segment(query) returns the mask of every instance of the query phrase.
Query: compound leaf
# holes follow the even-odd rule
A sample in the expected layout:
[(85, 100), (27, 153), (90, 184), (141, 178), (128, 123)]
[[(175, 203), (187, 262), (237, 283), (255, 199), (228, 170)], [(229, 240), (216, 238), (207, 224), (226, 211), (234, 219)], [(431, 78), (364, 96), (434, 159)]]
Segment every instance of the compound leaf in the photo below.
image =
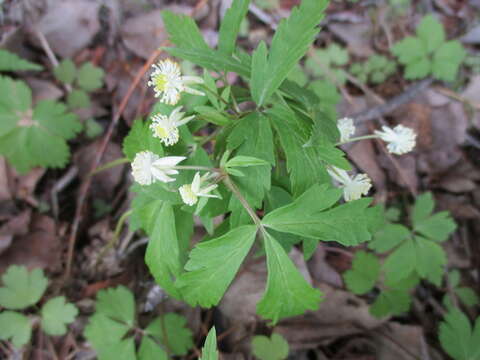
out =
[(66, 324), (73, 322), (78, 314), (78, 310), (72, 303), (66, 303), (65, 297), (59, 296), (48, 300), (41, 308), (42, 328), (47, 334), (55, 336), (59, 335), (63, 335), (67, 332)]
[(29, 318), (24, 315), (17, 312), (11, 311), (5, 311), (0, 314), (0, 340), (6, 340), (10, 339), (14, 347), (19, 348), (29, 342), (31, 337), (32, 326)]
[(35, 269), (29, 272), (25, 266), (11, 265), (2, 276), (3, 287), (0, 287), (0, 305), (8, 309), (24, 309), (38, 302), (43, 295), (47, 287), (48, 281), (41, 269)]
[(445, 40), (445, 32), (443, 27), (441, 23), (432, 15), (426, 15), (422, 20), (416, 30), (418, 37), (422, 40), (427, 52), (429, 53), (433, 51), (439, 47)]
[(159, 317), (152, 321), (145, 330), (145, 332), (155, 338), (165, 346), (168, 345), (173, 355), (181, 356), (186, 355), (193, 346), (193, 335), (191, 330), (186, 325), (187, 321), (184, 316), (174, 313), (166, 313), (163, 317)]
[(268, 275), (266, 289), (264, 294), (257, 306), (257, 311), (263, 318), (271, 320), (274, 323), (283, 318), (302, 314), (307, 310), (317, 310), (322, 297), (322, 293), (318, 289), (314, 289), (303, 277), (286, 253), (282, 247), (272, 236), (265, 232), (264, 235), (264, 241), (267, 260)]
[(88, 92), (101, 88), (103, 84), (104, 71), (102, 68), (94, 66), (91, 62), (87, 62), (78, 69), (77, 80), (78, 85), (84, 90)]
[(373, 254), (362, 251), (356, 253), (352, 263), (352, 268), (346, 272), (343, 276), (348, 289), (354, 293), (361, 295), (367, 293), (374, 287), (380, 272), (380, 263), (377, 257)]
[(218, 303), (233, 279), (245, 257), (248, 253), (255, 239), (256, 226), (250, 225), (246, 225), (233, 229), (224, 235), (212, 240), (201, 242), (194, 247), (190, 254), (189, 260), (185, 266), (186, 272), (180, 275), (176, 282), (176, 286), (179, 288), (183, 296), (184, 300), (192, 306), (198, 304), (204, 307), (210, 307)]

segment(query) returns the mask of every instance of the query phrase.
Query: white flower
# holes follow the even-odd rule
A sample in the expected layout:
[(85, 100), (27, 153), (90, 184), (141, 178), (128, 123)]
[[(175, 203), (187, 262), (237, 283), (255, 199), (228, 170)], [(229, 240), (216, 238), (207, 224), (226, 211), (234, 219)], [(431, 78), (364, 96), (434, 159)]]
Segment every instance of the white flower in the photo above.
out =
[(362, 195), (367, 195), (371, 187), (371, 181), (369, 177), (365, 174), (358, 174), (352, 177), (348, 175), (347, 171), (341, 169), (334, 166), (329, 166), (327, 170), (330, 176), (339, 183), (341, 188), (343, 188), (343, 194), (345, 201), (349, 202), (350, 201), (360, 199)]
[(350, 138), (354, 134), (356, 129), (353, 123), (353, 119), (352, 118), (344, 117), (346, 118), (339, 119), (337, 122), (337, 126), (340, 133), (340, 142), (347, 142)]
[(155, 92), (155, 97), (161, 97), (160, 101), (174, 106), (180, 99), (180, 93), (185, 92), (202, 96), (206, 95), (202, 92), (189, 87), (188, 85), (195, 84), (200, 84), (204, 82), (202, 78), (194, 76), (182, 76), (181, 73), (179, 64), (169, 59), (167, 59), (151, 66), (155, 69), (154, 70), (151, 75), (151, 79), (148, 83), (149, 86), (152, 86)]
[(202, 183), (211, 175), (208, 173), (201, 177), (200, 176), (199, 172), (197, 172), (194, 177), (192, 184), (187, 184), (180, 187), (179, 190), (181, 196), (184, 203), (191, 206), (197, 203), (199, 197), (204, 197), (217, 198), (220, 196), (209, 194), (212, 191), (217, 188), (216, 184), (209, 185), (203, 188), (202, 187)]
[(136, 154), (135, 158), (131, 165), (132, 167), (132, 174), (135, 181), (142, 185), (149, 185), (158, 180), (164, 182), (170, 182), (176, 180), (168, 175), (174, 175), (178, 174), (178, 171), (172, 168), (185, 159), (185, 157), (177, 156), (173, 156), (160, 158), (159, 156), (149, 151), (144, 151)]
[(179, 132), (178, 127), (187, 123), (195, 117), (192, 116), (184, 118), (184, 112), (181, 112), (182, 107), (181, 106), (174, 109), (169, 116), (161, 114), (157, 114), (152, 117), (152, 123), (149, 128), (153, 131), (153, 136), (159, 138), (166, 146), (173, 145), (177, 143), (179, 139)]
[(390, 153), (401, 155), (410, 151), (415, 147), (416, 141), (416, 133), (410, 128), (406, 127), (402, 125), (398, 125), (392, 129), (386, 126), (383, 126), (381, 131), (376, 130), (374, 133), (380, 137), (384, 141), (388, 143), (387, 148)]

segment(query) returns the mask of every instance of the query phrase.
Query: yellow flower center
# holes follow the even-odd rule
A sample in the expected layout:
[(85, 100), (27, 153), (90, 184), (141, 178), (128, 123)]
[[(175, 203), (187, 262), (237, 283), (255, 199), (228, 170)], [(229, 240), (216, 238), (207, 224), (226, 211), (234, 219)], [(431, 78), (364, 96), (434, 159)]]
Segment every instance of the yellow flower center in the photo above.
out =
[(163, 74), (158, 74), (160, 75), (156, 75), (154, 79), (155, 88), (159, 91), (161, 92), (165, 91), (165, 87), (167, 83), (167, 79), (165, 75)]
[(168, 129), (163, 126), (159, 124), (157, 124), (154, 128), (155, 135), (162, 139), (169, 137), (169, 133)]
[(197, 203), (198, 199), (197, 195), (193, 192), (190, 184), (182, 185), (179, 189), (180, 194), (184, 203), (191, 206)]

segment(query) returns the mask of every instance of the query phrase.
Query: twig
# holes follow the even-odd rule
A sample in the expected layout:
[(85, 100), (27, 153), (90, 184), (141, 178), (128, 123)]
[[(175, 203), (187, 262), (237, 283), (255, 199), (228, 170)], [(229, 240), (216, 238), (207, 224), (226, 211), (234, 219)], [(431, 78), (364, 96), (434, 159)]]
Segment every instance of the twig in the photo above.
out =
[(357, 123), (362, 122), (370, 121), (388, 114), (392, 112), (400, 106), (405, 104), (411, 101), (420, 91), (424, 90), (429, 87), (433, 80), (432, 78), (428, 78), (414, 84), (409, 87), (401, 94), (391, 99), (384, 104), (380, 105), (374, 107), (354, 114), (349, 117), (354, 118)]
[(249, 6), (249, 11), (254, 15), (260, 20), (266, 24), (269, 25), (272, 30), (276, 30), (276, 29), (278, 25), (276, 20), (270, 15), (265, 12), (257, 6), (255, 4), (251, 3)]
[[(161, 47), (154, 52), (137, 74), (121, 102), (117, 111), (114, 115), (97, 153), (92, 163), (90, 173), (92, 173), (98, 166), (106, 149), (107, 145), (120, 118), (127, 105), (130, 98), (140, 81), (153, 63), (162, 52), (162, 47), (166, 44), (162, 44)], [(69, 279), (71, 272), (73, 255), (78, 231), (79, 226), (82, 219), (82, 213), (91, 183), (93, 177), (88, 176), (81, 185), (74, 218), (68, 243), (68, 248), (65, 273), (64, 276), (64, 283)]]
[(56, 183), (53, 187), (50, 195), (54, 217), (57, 221), (59, 212), (58, 199), (58, 193), (60, 192), (71, 183), (78, 173), (78, 169), (76, 166), (72, 166)]

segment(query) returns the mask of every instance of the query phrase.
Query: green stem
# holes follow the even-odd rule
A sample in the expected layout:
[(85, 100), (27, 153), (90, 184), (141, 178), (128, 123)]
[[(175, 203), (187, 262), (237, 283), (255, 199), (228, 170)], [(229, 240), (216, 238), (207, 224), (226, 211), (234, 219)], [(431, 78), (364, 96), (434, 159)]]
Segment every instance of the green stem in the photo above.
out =
[[(219, 100), (225, 104), (225, 105), (229, 106), (229, 103), (224, 99), (217, 93), (211, 90), (211, 89), (204, 85), (205, 86), (201, 86), (202, 90), (206, 90), (207, 91), (213, 95)], [(235, 110), (234, 111), (238, 114)]]
[(123, 164), (128, 163), (131, 161), (127, 158), (119, 158), (101, 166), (96, 168), (96, 169), (89, 174), (89, 176), (93, 176), (103, 171), (114, 167)]
[(260, 219), (254, 210), (249, 204), (245, 197), (241, 193), (238, 188), (228, 175), (229, 174), (225, 174), (223, 181), (226, 186), (234, 195), (238, 199), (242, 205), (254, 222), (257, 227), (261, 232), (264, 237), (266, 236), (266, 232)]
[(336, 143), (335, 145), (338, 146), (348, 143), (361, 140), (370, 139), (374, 139), (379, 138), (379, 136), (374, 134), (370, 134), (372, 135), (368, 135), (356, 137), (351, 138), (346, 141)]
[(221, 172), (220, 169), (203, 166), (192, 166), (188, 165), (182, 166), (183, 165), (180, 165), (171, 167), (172, 169), (179, 170), (195, 170), (202, 171), (215, 172), (219, 173)]

